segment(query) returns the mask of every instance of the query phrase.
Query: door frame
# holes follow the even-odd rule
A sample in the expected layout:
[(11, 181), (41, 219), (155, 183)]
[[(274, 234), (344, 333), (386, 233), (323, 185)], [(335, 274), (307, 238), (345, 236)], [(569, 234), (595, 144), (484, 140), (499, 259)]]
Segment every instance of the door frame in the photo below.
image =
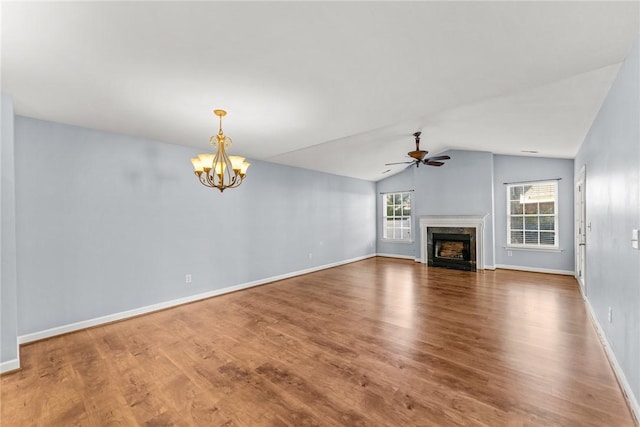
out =
[(587, 293), (586, 279), (587, 273), (586, 263), (587, 253), (587, 233), (586, 204), (586, 165), (584, 165), (575, 176), (574, 183), (574, 213), (575, 221), (574, 225), (575, 243), (575, 270), (574, 274), (585, 296)]

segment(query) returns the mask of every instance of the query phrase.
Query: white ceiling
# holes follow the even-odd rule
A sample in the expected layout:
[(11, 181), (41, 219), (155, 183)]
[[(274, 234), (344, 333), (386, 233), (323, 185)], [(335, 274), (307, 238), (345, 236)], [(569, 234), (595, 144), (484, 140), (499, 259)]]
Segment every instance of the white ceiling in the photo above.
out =
[(194, 152), (207, 150), (209, 136), (217, 132), (217, 122), (210, 111), (222, 107), (229, 112), (223, 123), (224, 132), (235, 140), (232, 154), (375, 181), (402, 170), (402, 166), (388, 167), (384, 163), (402, 161), (413, 145), (412, 132), (423, 130), (422, 148), (435, 155), (452, 148), (521, 155), (523, 150), (536, 150), (539, 156), (567, 158), (574, 157), (617, 72), (639, 33), (639, 2), (570, 2), (87, 2), (2, 2), (1, 90), (13, 96), (16, 114), (195, 147)]

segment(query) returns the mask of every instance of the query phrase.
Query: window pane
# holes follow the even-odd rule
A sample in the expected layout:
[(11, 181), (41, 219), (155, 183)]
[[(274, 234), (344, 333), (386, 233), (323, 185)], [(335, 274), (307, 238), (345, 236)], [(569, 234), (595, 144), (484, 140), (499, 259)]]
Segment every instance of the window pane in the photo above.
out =
[(522, 186), (512, 186), (510, 189), (510, 200), (515, 200), (519, 201), (522, 194), (522, 190), (523, 190)]
[(387, 209), (386, 215), (388, 216), (392, 216), (394, 215), (394, 211), (393, 206), (388, 205), (386, 211)]
[(386, 197), (386, 205), (392, 205), (394, 199), (393, 194), (387, 194)]
[(408, 193), (403, 193), (402, 198), (402, 204), (403, 208), (402, 211), (402, 215), (408, 216), (411, 215), (411, 203), (410, 194)]
[(522, 244), (523, 242), (523, 231), (511, 231), (511, 244)]
[(542, 216), (540, 217), (539, 218), (540, 230), (554, 230), (554, 224), (555, 218), (552, 216)]
[(401, 204), (401, 194), (394, 194), (394, 202), (392, 203), (397, 204), (395, 205)]
[(554, 202), (543, 202), (539, 204), (540, 214), (553, 214), (554, 212)]
[(384, 238), (392, 238), (394, 229), (392, 224), (387, 223), (387, 224), (384, 229)]
[(525, 234), (525, 244), (538, 244), (538, 232), (534, 231), (526, 231)]
[(538, 230), (538, 218), (537, 216), (535, 217), (525, 217), (525, 229), (528, 230)]
[(556, 187), (556, 183), (540, 183), (529, 186), (529, 189), (525, 189), (524, 197), (527, 201), (536, 202), (546, 202), (555, 200)]
[(512, 201), (511, 204), (510, 213), (513, 214), (522, 214), (523, 212), (523, 206), (520, 202), (516, 201)]
[(538, 214), (538, 203), (526, 203), (525, 206), (525, 214)]
[(386, 224), (386, 237), (392, 239), (394, 238), (394, 233), (396, 228), (396, 224), (394, 220), (388, 220)]
[(524, 222), (523, 221), (523, 217), (519, 216), (513, 216), (515, 217), (511, 217), (511, 229), (514, 230), (522, 230)]
[(554, 245), (555, 243), (555, 233), (551, 232), (540, 232), (540, 244), (547, 245)]
[(410, 218), (402, 218), (401, 222), (401, 226), (405, 228), (410, 228)]

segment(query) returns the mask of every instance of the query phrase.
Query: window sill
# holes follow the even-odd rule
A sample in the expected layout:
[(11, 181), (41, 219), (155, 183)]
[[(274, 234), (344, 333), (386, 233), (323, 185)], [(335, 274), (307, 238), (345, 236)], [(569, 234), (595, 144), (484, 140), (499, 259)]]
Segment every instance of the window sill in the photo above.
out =
[(508, 251), (531, 251), (544, 252), (559, 253), (564, 251), (565, 250), (557, 247), (544, 248), (546, 247), (524, 246), (504, 246), (503, 248)]
[(415, 242), (412, 240), (408, 240), (390, 239), (385, 239), (383, 238), (378, 241), (385, 243), (392, 243), (411, 244)]

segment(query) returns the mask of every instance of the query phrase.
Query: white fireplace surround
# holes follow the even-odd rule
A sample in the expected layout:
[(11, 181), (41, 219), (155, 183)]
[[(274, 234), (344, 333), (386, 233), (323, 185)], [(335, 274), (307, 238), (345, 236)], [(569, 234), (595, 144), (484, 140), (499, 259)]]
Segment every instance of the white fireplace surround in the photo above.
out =
[(420, 249), (421, 257), (420, 262), (427, 264), (427, 227), (458, 227), (462, 228), (467, 227), (475, 227), (476, 231), (476, 266), (477, 270), (484, 270), (485, 266), (483, 245), (484, 241), (484, 237), (485, 221), (489, 214), (483, 215), (442, 215), (420, 216), (419, 220), (420, 238), (421, 236)]

